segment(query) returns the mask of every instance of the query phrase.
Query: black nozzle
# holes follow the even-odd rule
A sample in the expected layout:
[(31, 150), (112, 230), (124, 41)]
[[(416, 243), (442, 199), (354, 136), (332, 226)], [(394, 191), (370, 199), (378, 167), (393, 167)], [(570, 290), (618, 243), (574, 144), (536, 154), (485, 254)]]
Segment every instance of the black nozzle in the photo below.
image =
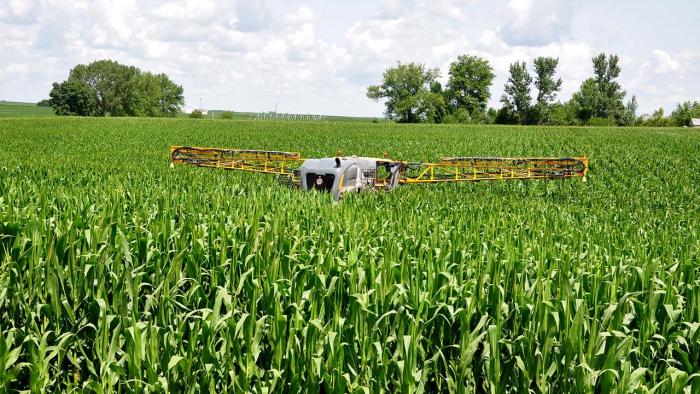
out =
[(337, 157), (335, 158), (336, 168), (342, 167), (341, 166), (341, 162), (339, 158)]

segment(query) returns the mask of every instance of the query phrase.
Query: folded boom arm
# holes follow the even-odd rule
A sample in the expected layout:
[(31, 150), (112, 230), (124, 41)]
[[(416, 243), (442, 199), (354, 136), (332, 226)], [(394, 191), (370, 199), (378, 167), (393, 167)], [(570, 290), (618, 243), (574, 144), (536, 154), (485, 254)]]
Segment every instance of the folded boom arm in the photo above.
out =
[(303, 161), (299, 153), (274, 151), (211, 148), (172, 146), (171, 151), (171, 163), (182, 163), (205, 167), (228, 169), (290, 176), (294, 176), (293, 172)]
[(439, 163), (428, 163), (406, 164), (400, 181), (404, 184), (425, 183), (460, 182), (491, 180), (543, 179), (549, 179), (579, 177), (585, 178), (588, 170), (588, 159), (584, 157), (572, 158), (509, 158), (487, 157), (454, 157), (450, 158), (443, 158)]
[[(354, 156), (307, 160), (302, 158), (299, 153), (294, 152), (173, 146), (170, 151), (172, 163), (184, 163), (196, 166), (272, 174), (276, 174), (287, 183), (296, 185), (306, 189), (319, 187), (327, 190), (330, 186), (339, 195), (345, 190), (352, 190), (366, 188), (389, 190), (400, 184), (472, 182), (477, 181), (494, 180), (559, 179), (581, 177), (585, 182), (588, 169), (588, 161), (587, 157), (563, 158), (542, 158), (532, 157), (512, 158), (490, 157), (448, 157), (434, 163), (413, 163), (388, 159), (360, 158)], [(312, 174), (308, 179), (299, 177), (306, 172)], [(335, 182), (335, 175), (340, 180)], [(333, 182), (333, 187), (327, 182)]]

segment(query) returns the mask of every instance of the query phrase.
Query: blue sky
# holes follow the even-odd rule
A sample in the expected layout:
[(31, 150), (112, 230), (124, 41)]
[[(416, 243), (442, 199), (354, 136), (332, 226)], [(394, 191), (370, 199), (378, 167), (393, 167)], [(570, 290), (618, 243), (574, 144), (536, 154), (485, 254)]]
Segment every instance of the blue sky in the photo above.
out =
[(560, 58), (559, 76), (565, 81), (559, 99), (566, 100), (592, 72), (591, 57), (602, 51), (621, 56), (622, 72), (620, 81), (629, 94), (638, 96), (641, 113), (649, 113), (662, 105), (669, 112), (680, 100), (700, 100), (700, 23), (700, 1), (564, 0), (483, 0), (285, 1), (259, 0), (241, 1), (199, 0), (156, 1), (58, 0), (0, 0), (0, 100), (35, 101), (47, 97), (52, 82), (63, 80), (73, 65), (108, 58), (156, 72), (164, 72), (185, 88), (187, 106), (198, 106), (200, 98), (206, 108), (252, 111), (272, 110), (276, 103), (280, 112), (336, 114), (379, 116), (384, 106), (365, 98), (366, 86), (379, 82), (384, 69), (400, 62), (416, 61), (441, 69), (444, 81), (449, 64), (460, 54), (473, 54), (489, 59), (497, 75), (491, 90), (491, 106), (498, 106), (510, 62), (525, 60), (530, 65), (536, 56), (552, 56)]

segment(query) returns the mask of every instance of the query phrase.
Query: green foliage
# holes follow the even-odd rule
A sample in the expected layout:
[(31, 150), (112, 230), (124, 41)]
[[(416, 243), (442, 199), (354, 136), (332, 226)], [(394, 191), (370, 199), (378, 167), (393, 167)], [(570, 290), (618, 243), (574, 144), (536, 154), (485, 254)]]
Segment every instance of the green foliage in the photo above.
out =
[(309, 156), (333, 155), (342, 139), (344, 152), (373, 156), (392, 146), (397, 157), (421, 161), (468, 152), (476, 156), (571, 156), (585, 153), (594, 158), (588, 182), (521, 182), (403, 187), (389, 194), (354, 195), (334, 206), (327, 195), (290, 190), (262, 175), (166, 165), (169, 144), (232, 146), (230, 126), (227, 122), (196, 122), (185, 119), (108, 120), (59, 118), (44, 120), (14, 119), (0, 123), (4, 157), (0, 177), (0, 383), (9, 391), (64, 392), (421, 392), (649, 392), (697, 392), (700, 357), (700, 284), (697, 186), (700, 170), (694, 147), (698, 131), (586, 130), (447, 126), (344, 123), (333, 126), (312, 123), (292, 127), (286, 122), (240, 122), (233, 146), (302, 151)]
[[(93, 119), (59, 117), (0, 121), (3, 157), (0, 169), (0, 388), (12, 392), (329, 392), (407, 392), (698, 393), (700, 356), (700, 224), (698, 130), (514, 128), (488, 126), (236, 121), (233, 135), (231, 122), (201, 122), (188, 119)], [(340, 147), (348, 154), (377, 156), (389, 147), (391, 157), (425, 162), (444, 156), (591, 156), (589, 180), (506, 182), (401, 187), (393, 192), (352, 195), (335, 206), (328, 195), (289, 189), (265, 175), (182, 166), (167, 168), (170, 144), (249, 147), (302, 152), (306, 158), (334, 155)]]
[(513, 125), (518, 124), (518, 120), (514, 110), (507, 106), (503, 106), (497, 111), (495, 121), (496, 124), (505, 125)]
[(532, 82), (532, 78), (527, 70), (526, 62), (517, 62), (510, 65), (510, 76), (504, 88), (505, 92), (500, 101), (504, 104), (503, 109), (510, 119), (515, 119), (518, 124), (527, 124), (531, 113), (531, 102), (532, 98), (530, 92), (530, 85)]
[(225, 111), (221, 114), (221, 118), (224, 119), (229, 119), (229, 120), (234, 118), (234, 116), (233, 112), (229, 111)]
[(633, 126), (639, 123), (636, 113), (638, 109), (638, 104), (636, 96), (633, 95), (626, 105), (625, 110), (621, 119), (619, 123), (623, 126)]
[(678, 104), (675, 110), (672, 112), (670, 117), (674, 125), (679, 127), (691, 125), (690, 124), (691, 119), (696, 118), (700, 118), (700, 102), (696, 101), (693, 102), (689, 101), (685, 101), (685, 102)]
[(590, 126), (605, 127), (616, 126), (616, 122), (615, 119), (609, 118), (603, 118), (592, 116), (594, 117), (589, 118), (586, 124), (586, 125)]
[(563, 104), (561, 103), (556, 103), (551, 106), (549, 116), (549, 125), (559, 126), (574, 125), (581, 125), (580, 121), (578, 117), (578, 107), (574, 101), (571, 100)]
[(669, 127), (674, 125), (674, 120), (669, 118), (665, 117), (664, 110), (663, 108), (659, 108), (648, 118), (641, 122), (643, 126), (650, 127)]
[(146, 72), (137, 77), (136, 88), (134, 92), (135, 99), (131, 106), (133, 115), (138, 116), (157, 117), (166, 116), (171, 117), (175, 116), (181, 112), (181, 106), (184, 104), (183, 91), (182, 87), (174, 84), (165, 74), (158, 74), (156, 75)]
[[(477, 56), (461, 55), (455, 62), (451, 63), (449, 71), (449, 78), (445, 94), (447, 103), (452, 112), (461, 112), (466, 111), (470, 118), (480, 118), (476, 114), (480, 114), (485, 112), (487, 103), (490, 96), (490, 86), (495, 75), (488, 61)], [(460, 113), (453, 118), (464, 118), (464, 114)]]
[(625, 106), (623, 103), (623, 99), (626, 93), (615, 79), (618, 78), (621, 71), (619, 64), (619, 59), (617, 55), (610, 55), (607, 57), (603, 52), (597, 56), (593, 58), (594, 74), (594, 78), (587, 79), (582, 84), (580, 90), (573, 95), (572, 99), (578, 107), (578, 117), (582, 123), (587, 123), (591, 117), (615, 119), (618, 124), (622, 123), (622, 119), (625, 112)]
[(475, 123), (466, 108), (458, 108), (451, 111), (445, 118), (443, 123), (454, 124), (471, 124)]
[(558, 64), (558, 59), (547, 57), (539, 57), (534, 60), (535, 74), (534, 85), (538, 92), (535, 107), (539, 124), (548, 124), (552, 123), (551, 114), (552, 104), (561, 88), (562, 82), (560, 78), (555, 80), (556, 68)]
[(59, 84), (53, 82), (53, 88), (50, 93), (50, 104), (57, 115), (65, 115), (92, 116), (96, 115), (96, 104), (95, 96), (88, 86), (84, 82), (74, 79), (69, 79)]
[(49, 107), (50, 105), (50, 100), (48, 99), (44, 99), (42, 100), (38, 101), (36, 105), (40, 107)]
[(498, 113), (498, 111), (494, 108), (489, 108), (484, 117), (485, 122), (483, 123), (488, 124), (495, 124)]
[(201, 110), (197, 109), (195, 109), (189, 114), (189, 118), (198, 119), (203, 118), (203, 114)]
[(433, 122), (438, 121), (440, 117), (445, 111), (445, 102), (442, 94), (431, 91), (435, 89), (439, 73), (438, 69), (426, 69), (424, 65), (413, 63), (404, 64), (399, 63), (397, 67), (387, 69), (383, 75), (383, 81), (381, 85), (370, 86), (367, 91), (367, 97), (376, 101), (386, 98), (386, 117), (401, 123)]
[(591, 117), (595, 116), (597, 109), (601, 106), (600, 102), (601, 96), (595, 80), (591, 78), (584, 80), (579, 91), (574, 93), (570, 101), (576, 106), (577, 117), (581, 122), (586, 123)]
[(155, 75), (132, 66), (126, 66), (110, 60), (101, 60), (85, 65), (78, 65), (71, 69), (68, 79), (61, 83), (54, 83), (49, 102), (58, 115), (99, 116), (147, 116), (156, 117), (177, 115), (184, 102), (182, 87), (173, 83), (164, 73)]

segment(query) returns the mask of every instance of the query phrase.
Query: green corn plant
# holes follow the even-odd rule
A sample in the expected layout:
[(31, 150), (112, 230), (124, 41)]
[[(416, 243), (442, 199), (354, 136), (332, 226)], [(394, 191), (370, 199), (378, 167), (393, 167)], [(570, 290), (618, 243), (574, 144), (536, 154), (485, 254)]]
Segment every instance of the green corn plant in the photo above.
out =
[[(229, 121), (195, 122), (185, 119), (150, 119), (12, 118), (0, 122), (3, 153), (0, 159), (0, 392), (188, 392), (515, 393), (700, 393), (700, 196), (699, 132), (691, 129), (517, 128), (475, 125), (419, 125)], [(350, 194), (338, 205), (327, 195), (290, 189), (263, 175), (168, 165), (168, 149), (172, 144), (298, 151), (309, 157), (333, 156), (339, 148), (348, 154), (376, 156), (387, 150), (392, 158), (429, 162), (444, 156), (590, 156), (589, 182), (506, 182), (401, 187), (391, 193)]]

